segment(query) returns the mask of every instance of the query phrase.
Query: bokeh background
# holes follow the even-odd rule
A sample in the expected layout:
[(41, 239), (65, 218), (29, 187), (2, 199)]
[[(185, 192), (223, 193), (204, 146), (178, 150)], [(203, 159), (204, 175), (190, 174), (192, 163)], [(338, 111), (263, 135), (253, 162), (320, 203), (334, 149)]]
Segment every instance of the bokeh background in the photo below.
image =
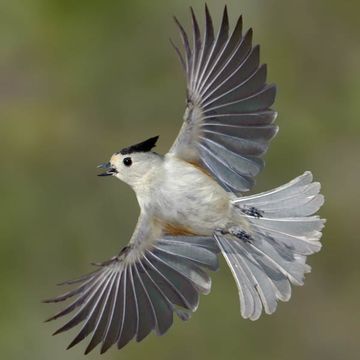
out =
[[(91, 261), (108, 259), (129, 241), (139, 212), (134, 194), (127, 186), (115, 180), (96, 177), (96, 164), (107, 160), (115, 150), (154, 135), (160, 134), (159, 152), (166, 152), (176, 135), (182, 120), (185, 87), (183, 75), (174, 52), (169, 45), (168, 37), (178, 38), (171, 17), (174, 13), (189, 27), (188, 5), (193, 5), (198, 13), (203, 11), (203, 1), (118, 0), (114, 1), (66, 0), (1, 0), (0, 5), (0, 301), (0, 355), (2, 359), (83, 359), (84, 343), (66, 353), (65, 349), (75, 332), (54, 337), (50, 335), (60, 324), (44, 324), (43, 320), (56, 310), (55, 306), (42, 304), (40, 300), (58, 293), (55, 283), (89, 271)], [(290, 303), (282, 303), (273, 317), (265, 316), (256, 322), (245, 321), (240, 316), (236, 288), (230, 273), (222, 263), (222, 271), (214, 274), (212, 295), (202, 297), (201, 305), (190, 322), (176, 324), (162, 339), (152, 335), (140, 344), (132, 343), (121, 351), (111, 350), (101, 359), (255, 359), (279, 360), (316, 359), (358, 359), (360, 355), (359, 267), (360, 133), (360, 45), (359, 2), (332, 0), (248, 0), (236, 1), (228, 0), (231, 21), (243, 12), (246, 27), (254, 26), (256, 42), (262, 44), (262, 60), (269, 64), (269, 81), (277, 83), (279, 89), (276, 105), (280, 130), (266, 158), (267, 166), (258, 179), (257, 192), (276, 187), (310, 168), (322, 185), (327, 201), (320, 213), (329, 220), (324, 232), (322, 252), (308, 259), (313, 268), (303, 288), (295, 288)], [(218, 24), (223, 5), (222, 1), (208, 0), (210, 8)], [(87, 357), (98, 360), (99, 352), (95, 351)]]

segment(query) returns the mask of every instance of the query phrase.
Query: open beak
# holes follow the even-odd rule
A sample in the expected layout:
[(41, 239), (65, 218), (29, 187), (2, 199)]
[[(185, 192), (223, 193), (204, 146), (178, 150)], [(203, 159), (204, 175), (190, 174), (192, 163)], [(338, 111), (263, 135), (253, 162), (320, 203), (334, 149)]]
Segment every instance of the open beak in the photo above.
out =
[(109, 163), (103, 163), (97, 166), (97, 168), (105, 169), (105, 172), (98, 174), (98, 176), (110, 176), (118, 173), (116, 169), (108, 162)]

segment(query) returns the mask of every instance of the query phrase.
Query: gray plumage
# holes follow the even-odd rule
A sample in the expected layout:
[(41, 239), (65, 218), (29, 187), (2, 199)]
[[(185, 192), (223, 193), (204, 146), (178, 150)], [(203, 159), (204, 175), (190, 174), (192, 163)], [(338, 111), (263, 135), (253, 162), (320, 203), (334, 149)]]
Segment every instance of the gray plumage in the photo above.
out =
[(99, 265), (99, 270), (70, 283), (80, 286), (74, 290), (45, 302), (57, 302), (66, 300), (77, 296), (75, 300), (60, 312), (51, 317), (48, 321), (64, 316), (76, 310), (75, 314), (65, 325), (54, 333), (57, 334), (70, 329), (83, 322), (81, 330), (68, 348), (72, 347), (93, 332), (92, 338), (87, 348), (86, 354), (102, 341), (101, 353), (105, 351), (115, 343), (120, 348), (125, 345), (135, 336), (137, 341), (141, 340), (154, 328), (157, 334), (163, 334), (173, 323), (173, 311), (183, 320), (187, 320), (193, 311), (197, 309), (199, 301), (199, 293), (209, 293), (211, 284), (210, 278), (200, 267), (214, 270), (218, 269), (217, 247), (208, 244), (215, 241), (211, 238), (206, 238), (206, 247), (202, 245), (203, 238), (199, 236), (199, 245), (195, 236), (189, 242), (187, 237), (166, 238), (158, 241), (153, 249), (145, 252), (141, 259), (131, 264), (126, 264), (122, 262), (124, 255)]
[(252, 29), (242, 35), (242, 17), (239, 18), (230, 36), (227, 10), (225, 6), (221, 27), (215, 38), (211, 17), (206, 7), (206, 29), (203, 42), (201, 41), (196, 18), (192, 10), (194, 47), (190, 49), (188, 36), (177, 20), (185, 49), (185, 58), (178, 52), (187, 74), (187, 106), (184, 125), (170, 152), (173, 152), (187, 161), (199, 161), (218, 181), (226, 190), (236, 193), (247, 191), (254, 185), (253, 179), (263, 167), (262, 155), (266, 152), (269, 142), (276, 134), (278, 128), (273, 123), (277, 114), (270, 108), (275, 98), (276, 86), (266, 84), (266, 66), (259, 63), (259, 46), (252, 47)]
[(187, 104), (182, 128), (170, 151), (164, 157), (152, 151), (159, 137), (154, 137), (116, 152), (107, 163), (101, 164), (102, 176), (113, 176), (129, 184), (135, 191), (141, 211), (137, 225), (128, 246), (124, 247), (117, 256), (97, 265), (95, 272), (61, 284), (73, 286), (72, 291), (45, 301), (53, 303), (69, 301), (68, 305), (49, 319), (54, 320), (70, 314), (71, 318), (54, 334), (61, 333), (81, 324), (78, 334), (70, 344), (68, 349), (90, 336), (86, 354), (99, 345), (102, 354), (115, 344), (120, 349), (133, 339), (140, 342), (152, 331), (159, 335), (163, 334), (172, 326), (174, 313), (182, 320), (188, 320), (199, 305), (199, 295), (211, 292), (211, 279), (208, 272), (218, 270), (218, 256), (221, 252), (229, 266), (238, 287), (242, 317), (257, 320), (263, 312), (270, 314), (276, 310), (278, 300), (287, 301), (291, 295), (291, 284), (302, 285), (305, 273), (311, 270), (305, 258), (321, 249), (320, 239), (324, 221), (315, 214), (323, 204), (323, 196), (319, 195), (320, 184), (312, 181), (312, 174), (308, 172), (286, 184), (270, 191), (255, 195), (240, 196), (254, 186), (254, 178), (265, 165), (262, 158), (278, 128), (274, 124), (276, 113), (271, 107), (275, 98), (275, 86), (266, 83), (266, 66), (259, 63), (259, 46), (252, 46), (252, 30), (242, 33), (242, 17), (238, 21), (230, 35), (226, 6), (219, 29), (216, 33), (209, 12), (205, 6), (205, 30), (203, 38), (192, 8), (193, 44), (176, 18), (184, 48), (184, 54), (174, 45), (186, 74), (187, 84)]
[[(310, 271), (310, 266), (305, 263), (307, 256), (319, 251), (321, 247), (320, 239), (324, 221), (317, 216), (312, 216), (323, 204), (323, 196), (318, 194), (320, 189), (320, 183), (312, 183), (312, 174), (307, 172), (289, 183), (274, 190), (251, 196), (243, 197), (234, 201), (235, 206), (246, 216), (249, 222), (249, 227), (248, 231), (251, 235), (248, 241), (244, 241), (231, 234), (216, 233), (215, 237), (237, 281), (241, 302), (241, 312), (243, 317), (255, 320), (260, 316), (263, 306), (266, 313), (271, 314), (276, 310), (277, 300), (287, 301), (290, 297), (291, 291), (290, 283), (303, 286), (304, 274)], [(254, 208), (261, 212), (259, 217), (246, 215), (247, 210)]]

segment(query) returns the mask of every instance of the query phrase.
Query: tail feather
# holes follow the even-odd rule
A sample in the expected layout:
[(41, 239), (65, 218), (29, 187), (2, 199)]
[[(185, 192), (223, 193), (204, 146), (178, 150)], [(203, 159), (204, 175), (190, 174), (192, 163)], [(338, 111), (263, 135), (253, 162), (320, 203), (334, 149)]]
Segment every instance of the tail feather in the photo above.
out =
[(304, 191), (308, 190), (309, 186), (318, 188), (319, 191), (321, 185), (318, 183), (312, 183), (313, 177), (311, 171), (306, 171), (305, 173), (287, 183), (272, 190), (249, 196), (243, 197), (237, 200), (237, 202), (243, 202), (246, 198), (248, 204), (252, 204), (261, 203), (265, 201), (268, 202), (276, 201)]
[(270, 191), (234, 200), (234, 204), (250, 224), (246, 227), (239, 226), (231, 227), (228, 232), (216, 232), (215, 237), (222, 252), (234, 276), (239, 290), (242, 316), (254, 320), (260, 317), (263, 308), (269, 315), (276, 310), (278, 300), (285, 301), (289, 300), (291, 293), (290, 283), (297, 285), (303, 285), (304, 275), (312, 269), (306, 263), (307, 256), (321, 250), (321, 232), (325, 221), (314, 214), (320, 208), (324, 201), (323, 196), (319, 194), (320, 188), (320, 183), (312, 183), (312, 175), (309, 171), (301, 176), (282, 186)]

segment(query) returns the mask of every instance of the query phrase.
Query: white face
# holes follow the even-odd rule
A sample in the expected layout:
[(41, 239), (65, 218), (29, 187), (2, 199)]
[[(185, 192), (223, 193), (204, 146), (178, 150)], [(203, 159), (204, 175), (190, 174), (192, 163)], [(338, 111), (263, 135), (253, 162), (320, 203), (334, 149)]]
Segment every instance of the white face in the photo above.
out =
[(159, 155), (152, 152), (137, 152), (134, 153), (123, 155), (120, 153), (116, 153), (111, 157), (110, 162), (110, 169), (113, 169), (113, 175), (119, 179), (133, 187), (140, 185), (144, 182), (146, 176), (151, 170), (156, 169), (156, 167), (160, 165), (161, 159)]

